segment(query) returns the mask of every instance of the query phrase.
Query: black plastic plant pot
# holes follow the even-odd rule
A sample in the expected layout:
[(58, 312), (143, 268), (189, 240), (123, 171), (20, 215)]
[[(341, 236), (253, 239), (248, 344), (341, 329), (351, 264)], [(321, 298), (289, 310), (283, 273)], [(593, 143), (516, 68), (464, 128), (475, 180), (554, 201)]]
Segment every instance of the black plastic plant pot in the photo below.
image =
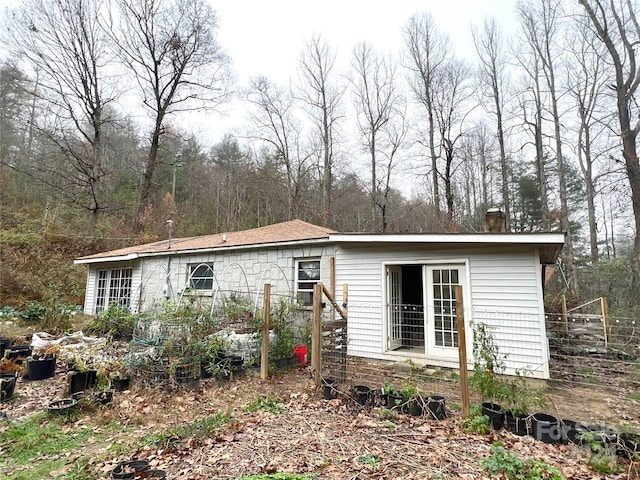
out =
[[(136, 476), (141, 477), (143, 474), (145, 479), (149, 471), (149, 462), (142, 460), (132, 460), (119, 463), (111, 472), (111, 478), (120, 480), (125, 479), (134, 479)], [(166, 478), (166, 474), (165, 477), (158, 477), (161, 478)]]
[(337, 398), (337, 387), (338, 383), (337, 380), (330, 378), (325, 378), (327, 379), (322, 379), (321, 383), (322, 385), (323, 397), (325, 400), (329, 400)]
[(12, 361), (17, 364), (22, 364), (26, 358), (30, 356), (33, 350), (31, 346), (27, 345), (21, 345), (17, 346), (15, 345), (5, 350), (5, 355), (7, 359)]
[(494, 430), (499, 430), (503, 427), (505, 416), (501, 406), (497, 404), (485, 402), (481, 406), (481, 413), (489, 418), (490, 423)]
[(588, 446), (594, 451), (596, 451), (603, 447), (608, 447), (617, 443), (617, 434), (615, 430), (599, 425), (586, 425), (581, 423), (577, 423), (566, 432), (569, 440), (577, 445)]
[(402, 407), (403, 403), (403, 399), (400, 395), (394, 394), (388, 394), (387, 399), (388, 397), (387, 407), (390, 409), (394, 409), (394, 408), (398, 409)]
[(422, 397), (417, 396), (410, 399), (407, 403), (406, 408), (407, 412), (412, 416), (419, 417), (424, 414), (424, 406), (423, 408), (424, 403)]
[(62, 399), (53, 401), (48, 404), (48, 412), (54, 415), (58, 415), (70, 413), (77, 405), (77, 400), (70, 398), (66, 398)]
[(16, 372), (5, 372), (0, 374), (0, 401), (4, 402), (5, 401), (10, 400), (13, 396), (15, 389), (18, 373)]
[(113, 391), (109, 390), (105, 390), (107, 391), (103, 391), (95, 393), (94, 397), (96, 402), (100, 404), (105, 405), (109, 404), (113, 399)]
[(11, 340), (8, 338), (0, 338), (0, 358), (4, 357), (5, 350), (9, 349), (11, 344)]
[(561, 419), (559, 423), (561, 434), (561, 443), (566, 444), (570, 443), (572, 441), (569, 436), (570, 435), (570, 431), (574, 430), (578, 422), (570, 419)]
[(436, 395), (430, 395), (427, 400), (427, 406), (430, 417), (436, 420), (442, 420), (446, 418), (445, 397)]
[(82, 392), (87, 389), (95, 387), (97, 380), (97, 370), (87, 370), (89, 371), (75, 372), (71, 373), (70, 386), (70, 392), (74, 394)]
[(28, 380), (40, 380), (53, 377), (55, 373), (56, 363), (56, 356), (54, 355), (49, 358), (43, 359), (27, 359), (27, 367), (26, 369)]
[(354, 387), (354, 398), (356, 402), (360, 405), (364, 406), (368, 404), (370, 399), (371, 393), (371, 388), (367, 386), (359, 385)]
[(506, 411), (504, 416), (506, 424), (511, 432), (515, 435), (520, 436), (524, 436), (530, 434), (529, 419), (529, 415), (521, 414), (515, 414), (510, 411)]
[(531, 432), (533, 437), (545, 443), (550, 444), (560, 442), (562, 439), (562, 434), (558, 419), (554, 416), (543, 413), (536, 413), (531, 416)]
[(618, 440), (617, 447), (616, 451), (618, 455), (624, 458), (635, 460), (640, 460), (640, 435), (632, 433), (627, 432), (623, 432), (618, 435)]
[(119, 379), (113, 379), (111, 382), (112, 386), (115, 391), (124, 391), (129, 389), (130, 383), (130, 378), (121, 378)]

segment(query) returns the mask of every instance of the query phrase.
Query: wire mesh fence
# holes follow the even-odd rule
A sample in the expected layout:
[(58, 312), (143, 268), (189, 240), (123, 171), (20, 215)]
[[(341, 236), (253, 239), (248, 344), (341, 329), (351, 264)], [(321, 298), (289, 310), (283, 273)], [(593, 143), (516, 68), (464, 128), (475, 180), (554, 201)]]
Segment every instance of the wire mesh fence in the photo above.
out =
[[(512, 360), (510, 374), (519, 369), (540, 378), (532, 383), (545, 386), (555, 409), (560, 408), (565, 416), (591, 409), (590, 402), (601, 404), (592, 410), (592, 421), (611, 415), (640, 427), (640, 322), (632, 318), (604, 318), (591, 315), (538, 314), (501, 312), (497, 310), (476, 310), (471, 313), (473, 322), (485, 322), (491, 325), (504, 355)], [(429, 325), (434, 319), (433, 313), (417, 305), (401, 305), (394, 325), (390, 324), (394, 313), (383, 315), (381, 305), (361, 305), (349, 304), (349, 355), (344, 355), (345, 338), (337, 333), (346, 334), (346, 325), (325, 320), (326, 327), (332, 325), (339, 329), (324, 335), (323, 376), (338, 379), (343, 395), (353, 395), (357, 386), (369, 385), (375, 392), (391, 385), (399, 389), (410, 385), (426, 395), (445, 395), (450, 405), (461, 402), (460, 381), (457, 357), (452, 357), (450, 362), (439, 362), (429, 355), (438, 339), (434, 334), (440, 328), (456, 329), (455, 321), (448, 325)], [(473, 332), (467, 332), (467, 343), (473, 343)], [(477, 393), (471, 392), (472, 401), (480, 401)], [(606, 418), (609, 423), (616, 419)]]

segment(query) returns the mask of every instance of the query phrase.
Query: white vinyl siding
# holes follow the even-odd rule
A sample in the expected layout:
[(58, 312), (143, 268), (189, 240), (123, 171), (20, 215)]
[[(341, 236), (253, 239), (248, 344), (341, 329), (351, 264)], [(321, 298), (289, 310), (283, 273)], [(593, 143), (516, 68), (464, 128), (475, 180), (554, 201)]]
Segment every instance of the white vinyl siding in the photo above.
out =
[[(349, 354), (363, 357), (399, 360), (412, 357), (402, 352), (385, 352), (383, 318), (385, 286), (385, 264), (444, 265), (464, 261), (467, 266), (466, 279), (469, 289), (465, 300), (465, 318), (467, 325), (467, 343), (468, 357), (471, 366), (472, 321), (487, 323), (493, 330), (501, 352), (508, 355), (507, 367), (510, 373), (519, 368), (529, 368), (535, 377), (548, 378), (548, 352), (545, 333), (543, 303), (539, 260), (534, 247), (515, 247), (507, 246), (476, 248), (454, 248), (447, 250), (440, 248), (430, 251), (425, 247), (410, 245), (396, 247), (356, 244), (345, 244), (336, 248), (336, 285), (339, 293), (343, 283), (348, 284), (349, 300)], [(457, 361), (425, 356), (416, 360), (437, 365), (457, 367)]]

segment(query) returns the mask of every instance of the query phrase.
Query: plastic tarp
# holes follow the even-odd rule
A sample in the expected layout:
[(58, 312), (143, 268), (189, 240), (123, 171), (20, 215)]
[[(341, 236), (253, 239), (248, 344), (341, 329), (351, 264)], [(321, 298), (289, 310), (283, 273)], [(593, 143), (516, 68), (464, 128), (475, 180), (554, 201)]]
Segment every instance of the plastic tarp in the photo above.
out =
[(85, 336), (81, 330), (70, 334), (66, 334), (60, 337), (56, 337), (46, 332), (38, 332), (33, 334), (31, 344), (34, 350), (41, 349), (45, 349), (50, 346), (57, 345), (62, 349), (67, 350), (78, 349), (95, 346), (102, 344), (106, 344), (106, 338), (102, 337), (95, 337)]

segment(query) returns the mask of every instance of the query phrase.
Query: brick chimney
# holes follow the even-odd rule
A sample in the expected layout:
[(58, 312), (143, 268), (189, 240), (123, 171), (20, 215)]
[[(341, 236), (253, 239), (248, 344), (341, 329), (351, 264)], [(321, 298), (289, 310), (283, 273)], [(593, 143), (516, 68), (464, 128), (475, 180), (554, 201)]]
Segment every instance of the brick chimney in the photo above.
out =
[(485, 232), (498, 233), (503, 233), (507, 232), (507, 226), (506, 217), (504, 213), (500, 208), (491, 208), (487, 210), (484, 219), (484, 228)]

